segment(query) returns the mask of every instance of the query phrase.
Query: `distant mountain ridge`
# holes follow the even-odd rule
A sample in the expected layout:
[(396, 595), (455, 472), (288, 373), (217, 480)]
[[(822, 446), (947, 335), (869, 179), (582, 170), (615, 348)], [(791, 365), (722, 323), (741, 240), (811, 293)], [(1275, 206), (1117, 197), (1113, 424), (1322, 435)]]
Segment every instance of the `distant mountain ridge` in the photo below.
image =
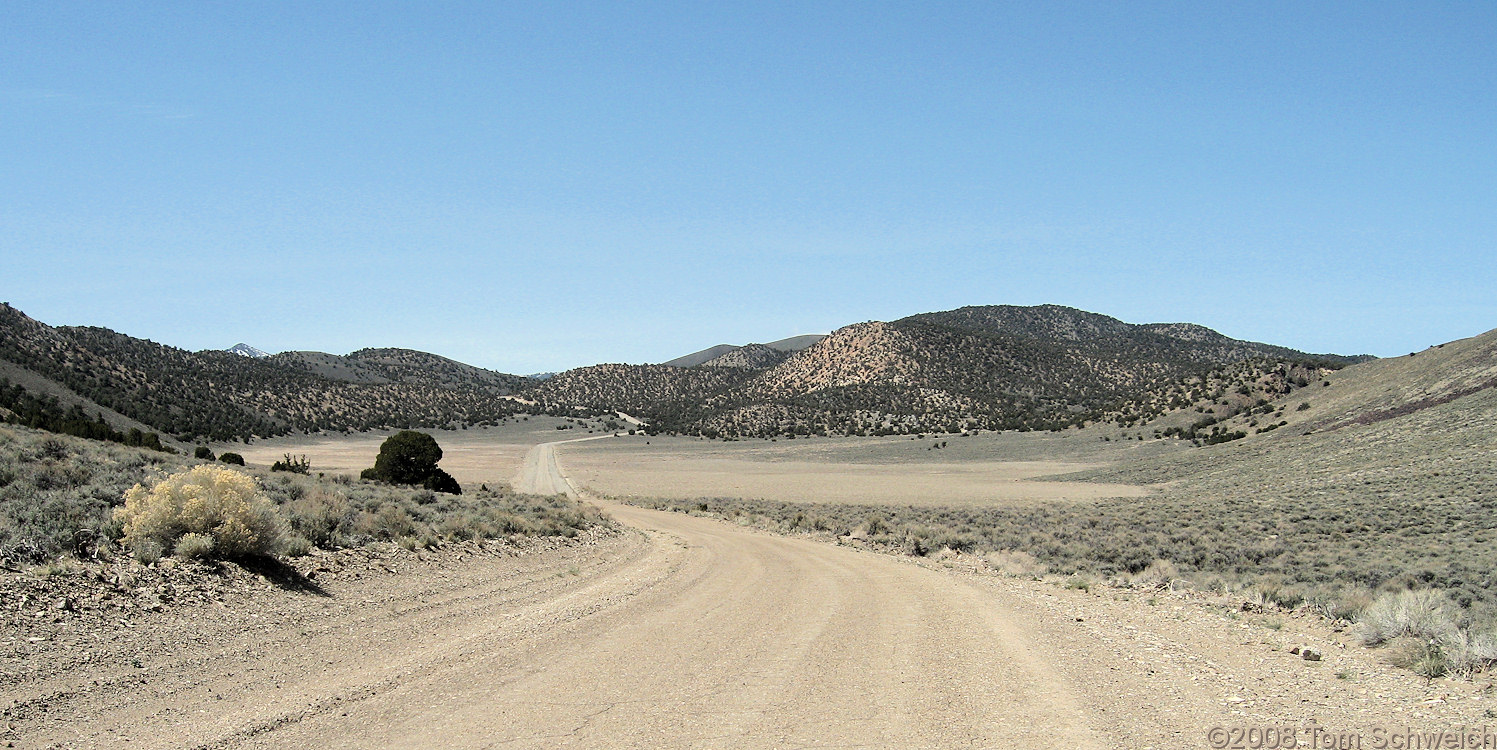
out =
[(702, 363), (700, 367), (724, 367), (751, 370), (760, 370), (772, 367), (784, 361), (790, 356), (792, 352), (775, 349), (767, 345), (749, 344), (734, 349), (722, 355)]
[[(662, 363), (666, 366), (679, 367), (693, 367), (720, 360), (727, 355), (747, 347), (756, 347), (784, 353), (792, 353), (806, 348), (827, 337), (823, 334), (805, 334), (791, 337), (763, 344), (753, 344), (743, 345), (721, 344)], [(763, 354), (755, 354), (754, 359), (763, 360)], [(747, 359), (741, 360), (731, 359), (722, 362), (750, 361)], [(717, 366), (741, 366), (734, 364), (724, 364), (720, 362)]]
[(694, 367), (717, 358), (741, 348), (737, 345), (727, 344), (719, 344), (703, 350), (682, 356), (661, 364), (671, 367)]

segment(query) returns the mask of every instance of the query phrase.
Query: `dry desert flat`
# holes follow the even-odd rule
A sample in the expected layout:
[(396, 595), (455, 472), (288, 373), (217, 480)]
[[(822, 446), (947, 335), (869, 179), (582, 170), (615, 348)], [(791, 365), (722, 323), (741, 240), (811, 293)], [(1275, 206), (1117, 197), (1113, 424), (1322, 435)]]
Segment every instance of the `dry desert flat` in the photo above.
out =
[[(1103, 442), (1091, 433), (1000, 435), (861, 438), (818, 438), (797, 440), (722, 442), (690, 438), (617, 434), (551, 417), (534, 417), (489, 428), (429, 430), (444, 450), (441, 466), (464, 485), (514, 481), (528, 450), (543, 442), (604, 436), (608, 439), (568, 442), (557, 452), (568, 476), (579, 488), (603, 497), (656, 497), (682, 499), (701, 497), (738, 497), (800, 502), (939, 505), (1012, 505), (1146, 495), (1148, 490), (1137, 485), (1043, 480), (1036, 478), (1088, 469), (1171, 448), (1161, 443)], [(355, 476), (373, 463), (380, 446), (391, 430), (365, 433), (300, 436), (262, 440), (247, 446), (224, 444), (213, 448), (240, 452), (251, 465), (268, 466), (288, 453), (307, 456), (314, 471)]]
[(1044, 480), (1038, 478), (1093, 468), (1111, 461), (1128, 449), (1117, 443), (1112, 456), (1093, 448), (1090, 441), (1078, 439), (1075, 446), (1059, 444), (1056, 457), (1034, 451), (1034, 442), (1059, 440), (1038, 436), (1027, 442), (1002, 440), (1002, 436), (904, 438), (828, 438), (779, 442), (753, 441), (723, 443), (684, 438), (636, 436), (563, 445), (558, 455), (568, 477), (581, 488), (604, 497), (690, 499), (700, 497), (736, 497), (806, 503), (839, 503), (947, 506), (1016, 505), (1147, 495), (1146, 488), (1136, 485)]

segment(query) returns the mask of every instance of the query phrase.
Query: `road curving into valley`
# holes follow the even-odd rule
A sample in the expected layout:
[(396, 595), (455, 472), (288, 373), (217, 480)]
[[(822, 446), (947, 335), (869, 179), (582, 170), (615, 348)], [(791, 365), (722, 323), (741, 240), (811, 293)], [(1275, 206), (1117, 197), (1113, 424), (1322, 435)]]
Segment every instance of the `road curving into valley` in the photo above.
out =
[[(773, 535), (707, 518), (601, 502), (628, 530), (595, 547), (465, 564), (425, 576), (404, 575), (366, 584), (328, 584), (328, 601), (306, 604), (307, 615), (191, 644), (119, 684), (66, 675), (13, 693), (16, 705), (48, 705), (17, 729), (30, 747), (377, 748), (1060, 748), (1205, 747), (1212, 727), (1280, 726), (1312, 719), (1347, 730), (1374, 721), (1434, 721), (1432, 688), (1380, 672), (1376, 698), (1349, 692), (1337, 670), (1373, 674), (1366, 662), (1352, 663), (1325, 641), (1310, 641), (1328, 657), (1309, 665), (1284, 647), (1293, 629), (1253, 630), (1238, 618), (957, 571), (808, 539)], [(520, 490), (577, 496), (556, 454), (565, 441), (535, 446), (516, 480)]]

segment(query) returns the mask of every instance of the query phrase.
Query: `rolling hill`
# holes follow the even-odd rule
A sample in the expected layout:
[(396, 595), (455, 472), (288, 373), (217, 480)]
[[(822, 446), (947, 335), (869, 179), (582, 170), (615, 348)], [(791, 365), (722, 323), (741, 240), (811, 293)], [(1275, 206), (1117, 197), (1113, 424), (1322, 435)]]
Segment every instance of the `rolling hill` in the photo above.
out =
[(1055, 429), (1101, 419), (1130, 426), (1214, 401), (1233, 401), (1232, 410), (1215, 411), (1217, 422), (1260, 407), (1256, 401), (1319, 378), (1361, 358), (1307, 354), (1282, 347), (1241, 341), (1193, 324), (1129, 324), (1104, 315), (1048, 305), (970, 307), (844, 327), (828, 335), (799, 336), (768, 344), (722, 345), (674, 361), (695, 361), (694, 366), (605, 364), (575, 369), (543, 380), (493, 372), (427, 353), (397, 348), (364, 349), (345, 355), (291, 351), (261, 358), (214, 350), (194, 353), (94, 327), (50, 327), (8, 306), (0, 310), (0, 362), (15, 382), (31, 382), (124, 426), (144, 426), (181, 439), (242, 439), (301, 431), (450, 426), (498, 420), (523, 410), (567, 414), (623, 411), (647, 420), (652, 430), (727, 437)]
[(183, 440), (201, 439), (224, 440), (277, 435), (295, 431), (358, 430), (386, 427), (432, 427), (497, 420), (513, 414), (520, 405), (500, 397), (514, 392), (526, 379), (483, 370), (425, 353), (398, 349), (365, 349), (344, 357), (314, 352), (295, 352), (259, 358), (217, 350), (191, 352), (95, 327), (51, 327), (7, 305), (0, 307), (0, 358), (13, 383), (44, 388), (65, 402), (82, 404), (88, 412), (131, 426), (142, 425)]
[[(1241, 439), (1070, 475), (1068, 479), (1151, 484), (1158, 488), (1152, 502), (1200, 514), (1203, 529), (1225, 522), (1240, 528), (1208, 554), (1260, 575), (1287, 575), (1313, 569), (1304, 592), (1316, 586), (1427, 587), (1445, 590), (1482, 623), (1497, 617), (1490, 544), (1494, 536), (1493, 511), (1497, 504), (1497, 336), (1496, 330), (1408, 355), (1354, 364), (1263, 400), (1260, 407), (1243, 411), (1209, 398), (1147, 426), (1124, 431), (1127, 438), (1148, 438), (1148, 430), (1183, 419), (1221, 417), (1222, 430), (1248, 433)], [(1145, 554), (1167, 555), (1160, 547)], [(1319, 559), (1320, 550), (1336, 550)]]
[(664, 366), (685, 368), (697, 366), (737, 350), (740, 346), (729, 344), (719, 344), (703, 350), (679, 357), (663, 363)]
[[(625, 402), (656, 429), (727, 436), (768, 436), (790, 434), (880, 434), (979, 429), (1054, 429), (1121, 413), (1122, 404), (1134, 403), (1127, 419), (1152, 418), (1166, 410), (1157, 394), (1177, 387), (1181, 380), (1247, 361), (1332, 370), (1366, 358), (1308, 354), (1279, 346), (1237, 340), (1193, 324), (1129, 324), (1107, 316), (1054, 305), (1032, 307), (988, 306), (917, 315), (891, 322), (870, 322), (847, 326), (783, 357), (777, 364), (760, 349), (718, 347), (678, 361), (698, 361), (697, 365), (590, 368), (563, 374), (536, 391), (551, 408), (601, 409), (604, 404)], [(734, 374), (703, 377), (692, 372), (729, 368)]]

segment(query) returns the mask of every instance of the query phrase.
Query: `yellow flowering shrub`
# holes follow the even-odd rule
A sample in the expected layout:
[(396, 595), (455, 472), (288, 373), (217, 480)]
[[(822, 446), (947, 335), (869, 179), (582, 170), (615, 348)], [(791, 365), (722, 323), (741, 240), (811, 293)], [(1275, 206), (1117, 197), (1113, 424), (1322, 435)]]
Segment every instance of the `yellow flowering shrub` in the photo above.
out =
[[(231, 469), (212, 465), (200, 465), (172, 475), (150, 488), (137, 484), (125, 493), (125, 505), (114, 512), (123, 524), (123, 538), (126, 546), (143, 558), (174, 548), (185, 534), (204, 535), (212, 539), (211, 552), (212, 556), (229, 558), (277, 553), (286, 533), (286, 525), (273, 504), (261, 491), (254, 477)], [(207, 546), (200, 541), (193, 545), (195, 550)]]

